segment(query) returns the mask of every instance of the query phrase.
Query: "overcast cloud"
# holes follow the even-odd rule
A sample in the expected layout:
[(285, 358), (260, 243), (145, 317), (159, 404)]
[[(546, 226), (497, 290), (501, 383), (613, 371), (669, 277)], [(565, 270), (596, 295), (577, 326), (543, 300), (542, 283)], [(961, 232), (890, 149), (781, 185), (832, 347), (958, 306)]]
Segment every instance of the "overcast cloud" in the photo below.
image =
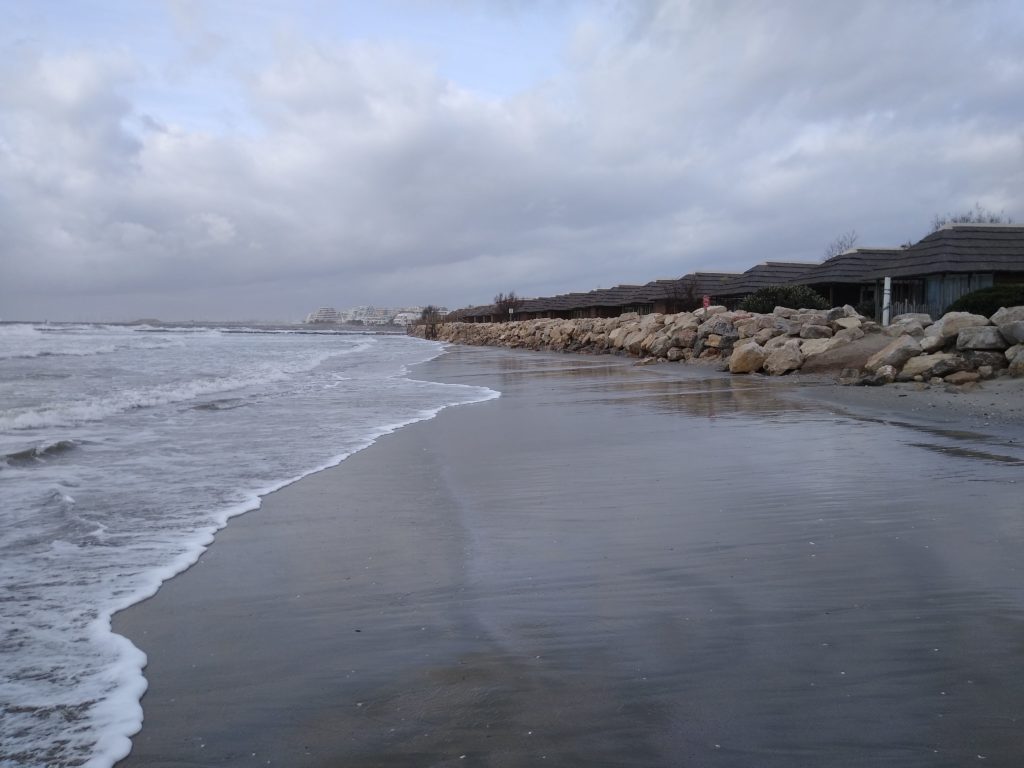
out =
[(862, 245), (894, 245), (923, 236), (933, 215), (982, 205), (1021, 219), (1024, 211), (1024, 16), (1020, 2), (695, 2), (549, 3), (389, 2), (372, 19), (341, 3), (258, 3), (107, 3), (0, 3), (0, 277), (0, 319), (299, 318), (318, 306), (486, 303), (499, 290), (532, 296), (682, 275), (691, 270), (741, 270), (766, 259), (817, 260), (835, 235), (856, 228)]

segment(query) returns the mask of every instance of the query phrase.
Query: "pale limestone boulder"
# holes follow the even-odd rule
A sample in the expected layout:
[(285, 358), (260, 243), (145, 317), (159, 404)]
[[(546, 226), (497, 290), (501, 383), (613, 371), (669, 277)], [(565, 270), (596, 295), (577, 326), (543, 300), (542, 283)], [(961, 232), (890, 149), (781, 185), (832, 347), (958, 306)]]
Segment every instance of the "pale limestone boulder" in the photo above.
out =
[(916, 322), (923, 327), (926, 327), (932, 325), (934, 321), (928, 313), (905, 313), (895, 316), (892, 320), (892, 324), (895, 324), (903, 322)]
[(734, 324), (739, 339), (746, 339), (752, 337), (757, 331), (757, 323), (755, 319), (751, 318), (746, 318), (746, 319), (735, 321)]
[(772, 315), (779, 317), (790, 318), (794, 317), (798, 314), (797, 310), (781, 306), (777, 306), (772, 310)]
[(752, 339), (760, 345), (764, 345), (769, 340), (776, 336), (777, 334), (774, 328), (764, 328), (759, 330), (753, 335)]
[(1009, 375), (1014, 378), (1024, 378), (1024, 354), (1017, 354), (1013, 361), (1009, 364), (1008, 371)]
[(1006, 341), (1008, 345), (1014, 345), (1024, 343), (1024, 320), (1019, 320), (999, 324), (998, 327), (1000, 333)]
[(966, 327), (958, 333), (956, 345), (958, 350), (996, 350), (1003, 351), (1009, 346), (998, 328), (994, 326)]
[(800, 339), (830, 339), (833, 335), (833, 331), (828, 325), (816, 324), (805, 324), (799, 333)]
[(800, 350), (805, 360), (817, 355), (825, 352), (832, 348), (833, 339), (827, 338), (821, 338), (819, 339), (810, 339), (803, 341), (800, 345)]
[(859, 318), (843, 316), (838, 318), (834, 321), (834, 325), (838, 326), (841, 329), (847, 330), (850, 329), (860, 329), (862, 322)]
[(987, 326), (991, 322), (986, 317), (965, 312), (949, 312), (926, 329), (925, 334), (931, 336), (939, 336), (945, 339), (955, 338), (961, 330), (972, 327)]
[(931, 353), (942, 349), (946, 344), (946, 339), (939, 335), (929, 335), (926, 333), (919, 341), (923, 353)]
[(671, 347), (666, 354), (667, 359), (671, 362), (677, 362), (686, 359), (686, 352), (690, 351), (677, 347)]
[(958, 385), (975, 382), (981, 379), (981, 375), (979, 373), (970, 371), (958, 371), (944, 377), (944, 381), (949, 384)]
[(1012, 363), (1018, 355), (1024, 352), (1024, 344), (1017, 344), (1005, 350), (1004, 355), (1008, 363)]
[(666, 356), (669, 349), (674, 347), (672, 339), (664, 334), (657, 334), (654, 341), (650, 343), (647, 350), (650, 355), (661, 358)]
[(924, 326), (916, 320), (910, 319), (899, 322), (895, 322), (883, 328), (883, 333), (891, 337), (896, 337), (905, 334), (918, 338), (923, 337), (925, 332)]
[(781, 347), (788, 342), (792, 340), (783, 334), (769, 338), (762, 346), (767, 350), (772, 351)]
[(782, 375), (790, 371), (799, 369), (804, 360), (800, 350), (800, 341), (795, 339), (789, 339), (779, 347), (770, 352), (763, 365), (765, 371), (772, 375)]
[(750, 341), (741, 344), (734, 349), (729, 361), (729, 369), (731, 373), (751, 373), (759, 371), (769, 354), (757, 343)]
[(995, 326), (1018, 321), (1024, 321), (1024, 306), (1016, 306), (1008, 308), (1000, 308), (997, 312), (992, 315), (991, 321)]
[(858, 325), (853, 327), (845, 327), (835, 333), (832, 340), (838, 344), (849, 343), (862, 338), (866, 335), (859, 325), (859, 320)]
[(663, 325), (664, 319), (664, 315), (660, 313), (651, 313), (640, 317), (640, 324), (641, 328), (648, 329), (658, 326)]
[(723, 313), (728, 311), (726, 307), (718, 305), (714, 305), (706, 308), (701, 307), (693, 312), (694, 317), (703, 322), (714, 315)]
[(928, 379), (936, 376), (940, 377), (969, 368), (968, 364), (962, 356), (943, 352), (912, 357), (904, 364), (899, 374), (900, 380), (911, 380), (918, 376)]
[(642, 329), (637, 329), (630, 333), (623, 341), (623, 348), (632, 354), (637, 355), (641, 354), (641, 344), (648, 334), (646, 330)]
[(881, 367), (886, 365), (900, 368), (912, 357), (921, 354), (921, 347), (917, 340), (907, 334), (897, 338), (869, 358), (865, 366), (867, 370), (875, 372)]

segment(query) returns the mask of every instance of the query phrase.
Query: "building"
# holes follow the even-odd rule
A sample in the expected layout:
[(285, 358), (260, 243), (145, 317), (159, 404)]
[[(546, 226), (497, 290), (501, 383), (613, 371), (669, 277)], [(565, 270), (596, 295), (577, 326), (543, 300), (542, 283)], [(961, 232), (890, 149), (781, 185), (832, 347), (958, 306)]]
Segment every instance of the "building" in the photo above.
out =
[(334, 307), (321, 307), (307, 316), (304, 322), (308, 324), (335, 324), (343, 322), (341, 314)]

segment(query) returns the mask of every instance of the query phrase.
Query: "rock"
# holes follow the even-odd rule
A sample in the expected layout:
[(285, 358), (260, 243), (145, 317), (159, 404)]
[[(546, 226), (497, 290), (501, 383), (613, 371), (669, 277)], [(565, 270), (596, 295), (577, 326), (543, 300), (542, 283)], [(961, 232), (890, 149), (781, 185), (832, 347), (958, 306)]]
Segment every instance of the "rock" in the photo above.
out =
[(806, 360), (806, 359), (825, 352), (831, 349), (832, 339), (824, 338), (819, 339), (809, 339), (801, 343), (800, 350)]
[(975, 369), (983, 365), (988, 365), (1000, 370), (1005, 367), (1008, 361), (1003, 353), (997, 351), (969, 350), (960, 354), (966, 362), (968, 369)]
[(776, 331), (772, 328), (765, 328), (759, 330), (753, 335), (752, 339), (759, 344), (763, 345), (771, 339), (776, 336)]
[(923, 352), (928, 353), (934, 352), (942, 349), (946, 344), (946, 339), (938, 335), (927, 335), (927, 332), (919, 341), (919, 343)]
[(862, 322), (859, 318), (853, 317), (846, 317), (844, 316), (834, 321), (835, 325), (843, 329), (860, 329)]
[(781, 306), (777, 306), (773, 309), (772, 314), (777, 317), (791, 318), (798, 314), (797, 310), (796, 310)]
[(771, 375), (782, 375), (790, 371), (800, 368), (803, 362), (803, 356), (800, 351), (800, 342), (795, 339), (790, 339), (769, 354), (764, 363), (764, 370)]
[(895, 316), (892, 320), (892, 324), (911, 321), (916, 322), (925, 328), (934, 322), (930, 315), (926, 313), (905, 313)]
[(707, 336), (705, 340), (705, 346), (709, 348), (720, 348), (723, 344), (723, 336), (712, 333)]
[(784, 335), (770, 337), (762, 346), (767, 350), (772, 351), (779, 348), (792, 339), (790, 339)]
[(999, 331), (1008, 345), (1014, 345), (1024, 343), (1024, 320), (1018, 320), (998, 325)]
[(845, 327), (835, 333), (833, 337), (833, 340), (838, 343), (848, 343), (862, 338), (866, 335), (859, 326), (859, 321), (857, 327)]
[(697, 330), (697, 337), (701, 339), (706, 339), (711, 335), (717, 335), (734, 341), (740, 337), (730, 318), (713, 316), (700, 325)]
[(717, 305), (713, 305), (706, 309), (702, 307), (692, 312), (693, 316), (701, 321), (705, 320), (716, 314), (720, 314), (728, 311), (726, 307)]
[(686, 348), (692, 348), (697, 337), (697, 331), (693, 328), (684, 328), (674, 333), (671, 338), (675, 346)]
[(834, 323), (841, 319), (846, 319), (847, 317), (845, 310), (839, 307), (835, 307), (827, 311), (826, 318), (829, 323)]
[(1007, 362), (1012, 363), (1024, 350), (1024, 344), (1019, 344), (1005, 350), (1004, 355)]
[(774, 330), (778, 333), (788, 335), (796, 335), (799, 331), (799, 326), (790, 320), (782, 317), (779, 317), (775, 319), (773, 326)]
[(962, 329), (957, 336), (956, 346), (958, 350), (1005, 350), (1008, 345), (998, 328), (993, 326), (984, 326), (980, 327), (970, 327)]
[(862, 386), (879, 386), (891, 383), (895, 380), (896, 374), (896, 369), (891, 365), (882, 365), (872, 373), (864, 376), (859, 379), (857, 383)]
[(866, 333), (876, 333), (881, 330), (881, 326), (874, 321), (870, 320), (862, 320), (861, 329)]
[(652, 356), (659, 357), (665, 357), (669, 349), (674, 346), (673, 340), (664, 334), (658, 334), (653, 342), (648, 345), (648, 351)]
[(977, 372), (982, 379), (987, 379), (991, 378), (994, 374), (994, 370), (992, 366), (984, 365), (978, 368)]
[(761, 346), (754, 342), (747, 342), (735, 347), (729, 361), (729, 369), (731, 373), (751, 373), (759, 371), (769, 355)]
[(832, 346), (825, 352), (807, 357), (801, 368), (802, 372), (813, 373), (822, 373), (840, 371), (847, 368), (857, 368), (858, 374), (864, 367), (868, 359), (889, 343), (889, 339), (879, 334), (867, 336), (847, 342), (837, 339), (847, 331), (842, 331), (827, 342)]
[[(921, 354), (906, 361), (899, 373), (899, 381), (909, 381), (916, 376), (923, 376), (927, 379), (933, 376), (932, 372), (937, 365), (951, 365), (953, 360), (958, 360), (962, 362), (963, 366), (954, 370), (960, 371), (967, 367), (963, 358), (947, 352), (937, 352), (933, 354)], [(945, 373), (952, 373), (951, 370)]]
[(1008, 372), (1011, 377), (1018, 378), (1024, 378), (1024, 354), (1017, 354), (1013, 361), (1010, 364), (1008, 368)]
[(671, 347), (666, 354), (666, 358), (671, 362), (677, 362), (686, 359), (686, 352), (689, 350), (685, 350), (679, 347)]
[(886, 335), (893, 337), (906, 334), (919, 338), (924, 335), (924, 328), (920, 323), (915, 320), (908, 320), (903, 322), (893, 323), (887, 327), (883, 328), (882, 332)]
[(910, 358), (920, 354), (921, 348), (917, 340), (907, 334), (897, 338), (869, 358), (865, 366), (867, 370), (874, 372), (879, 368), (886, 365), (901, 368)]
[(803, 339), (827, 339), (832, 337), (833, 331), (827, 325), (807, 324), (801, 330), (799, 336)]
[(944, 377), (944, 381), (949, 384), (960, 385), (978, 381), (981, 377), (979, 373), (967, 371), (958, 371)]
[(1020, 321), (1024, 321), (1024, 306), (1016, 306), (1008, 308), (1000, 308), (997, 312), (992, 315), (991, 322), (995, 325), (1000, 325)]
[(964, 312), (949, 312), (925, 330), (925, 334), (931, 336), (939, 336), (945, 339), (956, 337), (960, 331), (966, 328), (989, 325), (989, 320), (983, 316)]

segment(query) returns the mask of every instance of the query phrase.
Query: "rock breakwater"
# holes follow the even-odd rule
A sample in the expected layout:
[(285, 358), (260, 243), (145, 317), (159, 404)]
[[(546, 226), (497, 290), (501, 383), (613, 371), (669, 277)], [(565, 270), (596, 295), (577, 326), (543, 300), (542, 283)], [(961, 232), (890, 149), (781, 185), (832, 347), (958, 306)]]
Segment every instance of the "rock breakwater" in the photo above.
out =
[[(496, 323), (444, 323), (436, 327), (436, 339), (460, 344), (583, 353), (631, 355), (644, 362), (706, 362), (738, 374), (760, 373), (777, 376), (794, 372), (837, 373), (843, 383), (873, 385), (902, 381), (972, 385), (981, 380), (1007, 375), (1024, 378), (1024, 306), (1001, 309), (990, 317), (954, 311), (936, 320), (919, 313), (898, 316), (885, 328), (846, 306), (824, 311), (777, 307), (768, 315), (714, 307), (676, 314), (626, 314), (610, 318), (542, 319)], [(423, 337), (425, 328), (421, 324), (409, 332)]]

